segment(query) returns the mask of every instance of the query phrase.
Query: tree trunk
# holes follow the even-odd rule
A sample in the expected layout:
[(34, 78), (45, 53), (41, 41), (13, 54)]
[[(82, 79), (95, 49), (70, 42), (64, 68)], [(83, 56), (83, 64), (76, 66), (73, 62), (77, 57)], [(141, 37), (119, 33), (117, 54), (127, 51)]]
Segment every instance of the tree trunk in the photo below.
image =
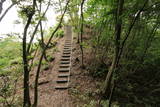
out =
[(24, 96), (23, 103), (23, 107), (29, 107), (31, 105), (29, 91), (29, 72), (28, 65), (28, 61), (27, 56), (28, 58), (27, 47), (26, 39), (27, 37), (27, 32), (33, 16), (34, 14), (36, 2), (36, 0), (33, 0), (33, 5), (32, 5), (34, 10), (28, 17), (27, 24), (25, 25), (23, 37), (23, 43), (22, 47), (23, 51), (23, 63), (24, 77)]
[(79, 31), (78, 33), (77, 37), (78, 35), (77, 40), (78, 45), (80, 42), (79, 35)]
[[(41, 36), (41, 41), (42, 45), (41, 43), (42, 47), (41, 45), (42, 51), (43, 51), (45, 47), (45, 45), (43, 33), (42, 22), (40, 22), (40, 26)], [(46, 51), (44, 54), (44, 59), (48, 62), (47, 56), (46, 55)]]
[(112, 100), (115, 88), (115, 81), (113, 80), (112, 86), (111, 93), (109, 97), (109, 107), (111, 107), (112, 103)]
[(31, 105), (29, 91), (29, 77), (28, 62), (27, 58), (26, 43), (27, 31), (29, 26), (31, 22), (32, 17), (31, 15), (28, 19), (27, 23), (24, 29), (23, 42), (23, 63), (24, 67), (23, 65), (24, 73), (24, 97), (23, 101), (24, 99), (23, 106), (24, 107), (29, 107)]
[(83, 5), (85, 0), (82, 0), (81, 5), (81, 29), (80, 27), (81, 31), (80, 33), (81, 39), (80, 37), (81, 41), (80, 40), (81, 44), (80, 42), (81, 55), (81, 67), (84, 68), (84, 58), (83, 45), (83, 22), (84, 18), (83, 13)]
[(1, 0), (0, 3), (0, 15), (3, 9), (3, 3), (7, 0)]
[(115, 42), (114, 55), (113, 59), (112, 64), (106, 77), (106, 79), (104, 85), (103, 94), (104, 94), (108, 95), (106, 96), (109, 97), (110, 90), (112, 78), (113, 73), (115, 70), (117, 64), (119, 51), (120, 47), (120, 41), (121, 33), (122, 21), (122, 17), (121, 17), (122, 15), (124, 0), (118, 0), (117, 3), (117, 9), (116, 18), (115, 33)]
[[(45, 47), (45, 42), (44, 42), (44, 33), (43, 33), (42, 21), (40, 20), (41, 43), (42, 43), (42, 47), (41, 47), (43, 51)], [(48, 62), (48, 60), (47, 60), (46, 52), (44, 53), (44, 58)], [(39, 15), (41, 13), (41, 4), (42, 4), (42, 2), (40, 2), (40, 11), (39, 11)], [(48, 6), (51, 4), (49, 3), (49, 5), (48, 5), (46, 10), (48, 10)], [(50, 2), (50, 1), (49, 1)], [(47, 12), (47, 11), (46, 12)]]

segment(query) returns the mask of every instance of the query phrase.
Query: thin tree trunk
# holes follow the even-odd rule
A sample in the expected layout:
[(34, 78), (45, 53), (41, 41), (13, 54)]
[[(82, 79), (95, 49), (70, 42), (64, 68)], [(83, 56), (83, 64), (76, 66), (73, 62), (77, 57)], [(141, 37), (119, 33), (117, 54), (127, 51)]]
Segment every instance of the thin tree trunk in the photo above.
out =
[(122, 25), (122, 17), (121, 17), (122, 15), (124, 0), (119, 0), (117, 1), (118, 7), (117, 5), (118, 9), (117, 7), (116, 19), (115, 34), (115, 46), (114, 55), (113, 59), (112, 64), (106, 77), (106, 79), (104, 85), (103, 94), (106, 94), (108, 98), (109, 96), (110, 90), (112, 78), (113, 73), (115, 70), (117, 62), (118, 55), (120, 46), (121, 29)]
[[(39, 21), (36, 26), (34, 30), (30, 40), (28, 44), (27, 51), (28, 55), (30, 52), (31, 46), (34, 39), (36, 33), (39, 25), (40, 25), (40, 21)], [(40, 20), (41, 20), (41, 19), (40, 18)]]
[[(27, 53), (31, 52), (30, 51), (30, 48), (34, 39), (36, 33), (39, 26), (41, 22), (41, 19), (40, 19), (37, 24), (34, 30), (28, 45), (27, 49)], [(50, 0), (46, 9), (42, 16), (43, 17), (44, 17), (49, 8), (50, 4), (50, 1), (52, 0)]]
[[(28, 62), (27, 55), (28, 57), (27, 49), (27, 45), (26, 40), (27, 36), (27, 32), (33, 16), (34, 15), (34, 11), (28, 16), (27, 24), (25, 25), (23, 37), (23, 46), (22, 44), (23, 48), (22, 46), (23, 52), (23, 63), (24, 67), (23, 65), (24, 73), (24, 96), (23, 103), (23, 107), (29, 107), (31, 105), (29, 91), (29, 75)], [(32, 4), (33, 8), (35, 11), (36, 0), (33, 0), (33, 6)]]
[(3, 18), (4, 18), (7, 13), (16, 3), (14, 3), (10, 5), (5, 11), (0, 18), (0, 22), (1, 22)]
[(0, 15), (3, 9), (3, 3), (7, 0), (1, 0), (0, 3)]
[(81, 41), (80, 40), (81, 44), (80, 42), (81, 55), (81, 65), (83, 69), (84, 67), (84, 58), (83, 45), (83, 22), (84, 24), (83, 20), (84, 22), (83, 9), (83, 5), (85, 0), (82, 0), (81, 5), (81, 29), (80, 27), (81, 30), (80, 35), (81, 39), (80, 37)]
[(77, 40), (78, 45), (80, 42), (79, 36), (79, 32), (78, 30), (78, 34), (77, 37), (78, 35)]
[(38, 45), (33, 56), (33, 59), (32, 59), (30, 64), (29, 71), (30, 72), (32, 68), (34, 60), (37, 54), (39, 46)]
[[(40, 22), (40, 27), (41, 37), (41, 41), (42, 45), (41, 43), (42, 47), (41, 45), (42, 51), (43, 51), (45, 47), (45, 45), (43, 33), (42, 22)], [(46, 51), (44, 54), (44, 59), (48, 62), (47, 56), (46, 55)]]
[(24, 68), (23, 66), (24, 72), (24, 97), (23, 101), (24, 99), (23, 103), (23, 107), (29, 107), (31, 105), (29, 91), (29, 77), (28, 62), (27, 58), (26, 43), (27, 31), (29, 26), (31, 22), (32, 17), (31, 15), (28, 19), (27, 23), (24, 29), (23, 42), (23, 62)]
[[(44, 33), (43, 33), (42, 21), (40, 20), (41, 43), (42, 43), (42, 47), (41, 47), (43, 51), (45, 47), (45, 42), (44, 42)], [(44, 53), (44, 58), (48, 62), (48, 60), (47, 60), (46, 52)], [(40, 2), (40, 11), (39, 11), (39, 15), (41, 13), (41, 4), (42, 2)], [(48, 8), (46, 10), (48, 10)], [(50, 1), (49, 1), (50, 2)], [(50, 4), (50, 3), (49, 3)]]
[(109, 97), (109, 107), (111, 107), (112, 103), (112, 100), (115, 88), (115, 81), (113, 80), (112, 86), (111, 93)]

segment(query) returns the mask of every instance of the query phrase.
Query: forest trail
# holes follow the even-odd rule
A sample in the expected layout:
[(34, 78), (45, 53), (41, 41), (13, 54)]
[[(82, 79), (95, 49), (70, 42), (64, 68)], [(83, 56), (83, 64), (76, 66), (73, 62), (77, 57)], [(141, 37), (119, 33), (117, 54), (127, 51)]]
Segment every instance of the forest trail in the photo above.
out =
[(70, 74), (71, 60), (71, 55), (72, 45), (71, 47), (72, 43), (71, 28), (72, 27), (67, 26), (66, 29), (65, 38), (65, 42), (63, 50), (63, 54), (62, 54), (60, 63), (57, 77), (56, 84), (55, 88), (58, 90), (68, 89), (69, 85), (70, 78)]
[[(62, 62), (64, 62), (62, 59), (65, 54), (64, 53), (64, 49), (66, 45), (66, 41), (71, 40), (72, 38), (71, 34), (72, 36), (71, 28), (72, 27), (68, 26), (66, 27), (65, 28), (65, 33), (64, 38), (63, 38), (59, 41), (57, 45), (58, 50), (59, 51), (54, 54), (55, 58), (55, 60), (52, 65), (54, 66), (52, 68), (48, 75), (47, 73), (46, 76), (46, 80), (47, 78), (50, 82), (46, 84), (42, 85), (39, 86), (39, 103), (38, 107), (72, 107), (71, 101), (68, 94), (68, 89), (57, 89), (57, 85), (58, 87), (60, 83), (62, 87), (63, 86), (64, 86), (66, 82), (68, 87), (69, 81), (69, 77), (67, 81), (68, 82), (62, 81), (59, 83), (57, 82), (60, 74), (60, 72), (59, 73), (60, 67)], [(64, 73), (63, 73), (60, 75), (64, 75)], [(71, 48), (70, 51), (71, 53)], [(70, 63), (70, 60), (69, 61)]]

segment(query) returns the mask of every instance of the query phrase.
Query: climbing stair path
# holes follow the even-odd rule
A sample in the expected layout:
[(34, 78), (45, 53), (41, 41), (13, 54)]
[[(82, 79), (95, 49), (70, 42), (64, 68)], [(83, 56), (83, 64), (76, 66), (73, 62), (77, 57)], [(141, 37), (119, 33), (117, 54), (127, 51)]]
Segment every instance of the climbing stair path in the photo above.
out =
[(63, 52), (61, 58), (59, 68), (56, 82), (55, 89), (60, 90), (64, 89), (68, 89), (69, 88), (70, 76), (71, 59), (72, 47), (72, 38), (71, 31), (71, 27), (67, 26), (69, 27), (66, 27), (67, 31), (66, 29), (65, 39), (65, 43), (63, 48)]

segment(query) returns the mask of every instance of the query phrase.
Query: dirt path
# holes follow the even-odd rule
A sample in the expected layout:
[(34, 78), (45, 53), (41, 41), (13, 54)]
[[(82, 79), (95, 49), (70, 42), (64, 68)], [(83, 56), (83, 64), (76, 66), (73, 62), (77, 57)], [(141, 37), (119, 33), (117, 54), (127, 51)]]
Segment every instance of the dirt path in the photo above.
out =
[[(71, 32), (65, 31), (65, 36), (64, 38), (60, 39), (60, 42), (59, 40), (57, 46), (58, 50), (59, 51), (54, 54), (55, 59), (52, 65), (53, 65), (52, 69), (51, 70), (44, 73), (43, 78), (48, 81), (50, 82), (39, 86), (39, 94), (38, 107), (72, 107), (72, 103), (71, 105), (70, 100), (68, 93), (68, 89), (66, 90), (56, 90), (55, 88), (57, 75), (58, 73), (59, 65), (63, 49), (64, 43), (65, 40), (67, 36), (66, 35), (71, 35)], [(42, 79), (41, 77), (40, 79)], [(68, 28), (67, 29), (68, 31)], [(71, 28), (70, 29), (71, 31)]]

